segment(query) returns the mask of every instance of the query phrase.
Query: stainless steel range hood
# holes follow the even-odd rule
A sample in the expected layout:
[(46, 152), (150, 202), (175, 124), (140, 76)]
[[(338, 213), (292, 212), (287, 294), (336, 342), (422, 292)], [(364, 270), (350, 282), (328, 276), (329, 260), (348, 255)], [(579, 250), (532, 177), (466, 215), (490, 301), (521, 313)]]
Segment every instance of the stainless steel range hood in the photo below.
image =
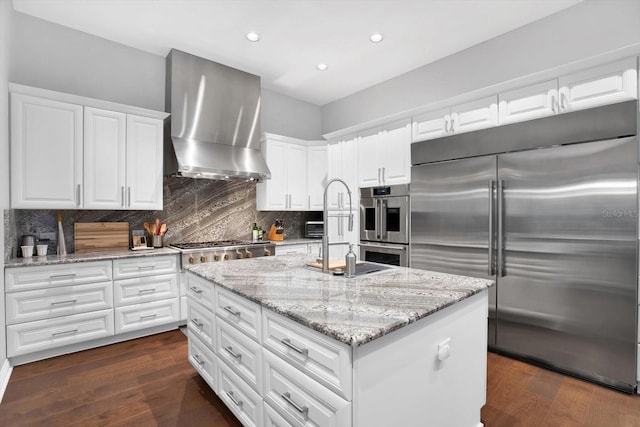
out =
[(260, 149), (260, 77), (177, 50), (172, 48), (166, 60), (166, 110), (171, 112), (170, 132), (165, 128), (164, 159), (165, 175), (227, 180), (260, 181), (271, 176)]

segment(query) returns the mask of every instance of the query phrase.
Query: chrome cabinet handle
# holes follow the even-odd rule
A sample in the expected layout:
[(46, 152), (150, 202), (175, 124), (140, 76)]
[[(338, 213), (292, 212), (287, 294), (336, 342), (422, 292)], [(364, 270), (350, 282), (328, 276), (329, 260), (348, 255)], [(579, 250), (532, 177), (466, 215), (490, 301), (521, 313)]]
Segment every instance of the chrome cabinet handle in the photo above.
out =
[(309, 410), (307, 406), (301, 406), (294, 401), (292, 400), (290, 392), (286, 392), (282, 394), (281, 393), (281, 397), (290, 405), (297, 411), (305, 416), (307, 416)]
[(497, 239), (498, 261), (498, 273), (499, 277), (503, 277), (506, 275), (505, 268), (504, 239), (504, 212), (505, 208), (504, 197), (504, 189), (506, 186), (505, 180), (499, 180), (497, 188), (498, 188), (497, 202), (498, 204), (498, 235)]
[(384, 166), (382, 169), (382, 182), (383, 184), (386, 180), (386, 169)]
[(157, 317), (157, 314), (153, 313), (155, 314), (146, 315), (142, 316), (140, 316), (140, 320), (144, 320), (153, 318)]
[(154, 269), (155, 267), (155, 265), (147, 265), (145, 266), (138, 266), (138, 270), (149, 269)]
[(553, 113), (556, 114), (557, 114), (557, 112), (556, 101), (555, 96), (551, 95), (551, 108)]
[(489, 180), (488, 183), (489, 198), (488, 217), (489, 226), (488, 229), (488, 275), (491, 276), (495, 275), (494, 266), (493, 248), (494, 234), (494, 229), (493, 231), (494, 223), (494, 194), (495, 184), (493, 180)]
[(378, 182), (380, 183), (382, 182), (381, 177), (381, 168), (378, 168)]
[(564, 110), (568, 109), (568, 102), (567, 98), (566, 93), (561, 93), (560, 96), (560, 108)]
[(452, 114), (450, 121), (450, 133), (454, 133), (455, 129), (454, 128), (454, 118)]
[(229, 391), (225, 393), (232, 401), (236, 406), (242, 406), (243, 402), (242, 401), (238, 401), (235, 397), (233, 391)]
[(203, 327), (203, 323), (199, 322), (197, 318), (193, 318), (195, 319), (191, 319), (191, 321), (196, 327), (201, 328)]
[(124, 207), (125, 207), (125, 187), (123, 186), (121, 186), (121, 206)]
[(71, 334), (78, 332), (78, 329), (74, 329), (72, 330), (71, 330), (60, 332), (53, 333), (52, 336), (57, 336)]
[(70, 273), (70, 274), (52, 275), (50, 275), (50, 279), (57, 279), (68, 278), (72, 278), (76, 276), (76, 273)]
[(51, 306), (66, 304), (73, 304), (77, 302), (77, 299), (73, 299), (71, 300), (59, 301), (51, 302)]
[(445, 127), (444, 125), (445, 134), (448, 134), (450, 132), (449, 128), (450, 118), (449, 116), (445, 116)]
[(240, 359), (242, 355), (237, 353), (232, 350), (234, 349), (230, 346), (224, 347), (224, 349), (233, 357), (237, 359)]
[(280, 341), (282, 344), (298, 353), (303, 355), (308, 356), (308, 349), (306, 348), (301, 348), (291, 343), (290, 339), (286, 338)]
[(139, 289), (139, 294), (150, 293), (152, 293), (156, 291), (156, 289), (154, 288), (150, 288), (146, 289)]
[(200, 359), (199, 355), (195, 354), (197, 355), (193, 355), (193, 357), (199, 365), (204, 365), (205, 363), (204, 361)]
[(201, 294), (203, 292), (202, 289), (200, 289), (196, 287), (190, 287), (190, 288), (194, 293)]
[(235, 310), (230, 306), (226, 306), (222, 308), (231, 314), (239, 317), (241, 314), (241, 312)]
[(131, 186), (128, 186), (128, 194), (127, 199), (128, 199), (127, 203), (127, 207), (131, 207)]
[(79, 206), (81, 205), (80, 193), (81, 189), (81, 184), (77, 184), (76, 195), (76, 205)]

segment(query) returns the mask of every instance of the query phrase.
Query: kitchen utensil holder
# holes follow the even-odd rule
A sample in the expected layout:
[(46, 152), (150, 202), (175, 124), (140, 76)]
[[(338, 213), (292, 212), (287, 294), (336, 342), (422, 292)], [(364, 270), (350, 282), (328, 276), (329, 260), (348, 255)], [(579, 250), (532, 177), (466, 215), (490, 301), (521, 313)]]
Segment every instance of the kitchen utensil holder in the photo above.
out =
[(152, 238), (153, 247), (155, 248), (159, 248), (163, 247), (163, 235), (153, 235)]

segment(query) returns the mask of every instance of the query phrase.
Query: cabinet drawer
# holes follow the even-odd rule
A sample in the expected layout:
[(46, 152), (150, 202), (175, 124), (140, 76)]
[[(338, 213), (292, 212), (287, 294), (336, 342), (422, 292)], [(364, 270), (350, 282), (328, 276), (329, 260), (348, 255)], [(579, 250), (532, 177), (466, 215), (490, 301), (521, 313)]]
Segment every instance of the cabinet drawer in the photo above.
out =
[(215, 310), (216, 315), (225, 320), (257, 341), (261, 343), (261, 306), (219, 287), (215, 287)]
[(171, 274), (148, 276), (114, 281), (114, 302), (115, 306), (121, 306), (178, 297), (178, 291), (177, 274)]
[(284, 418), (294, 425), (299, 426), (311, 425), (325, 427), (345, 427), (351, 425), (351, 403), (343, 399), (322, 385), (312, 379), (269, 351), (263, 351), (265, 377), (264, 396), (265, 402), (278, 410)]
[(8, 325), (30, 321), (41, 320), (105, 309), (113, 307), (112, 282), (102, 282), (81, 285), (46, 288), (19, 292), (6, 293), (6, 321)]
[(352, 399), (352, 365), (351, 348), (346, 345), (307, 328), (268, 310), (263, 310), (264, 346), (297, 368), (348, 400)]
[(204, 307), (195, 302), (189, 301), (187, 305), (187, 317), (188, 321), (187, 323), (188, 329), (191, 334), (195, 334), (211, 348), (212, 350), (215, 349), (215, 343), (214, 339), (215, 333), (215, 315)]
[(263, 404), (264, 408), (264, 427), (293, 427), (293, 425), (288, 421), (267, 403), (266, 402)]
[(177, 272), (177, 255), (168, 255), (164, 256), (151, 256), (135, 258), (119, 259), (113, 261), (114, 267), (114, 279), (139, 277), (145, 275), (157, 275)]
[(189, 361), (200, 375), (212, 389), (216, 393), (218, 393), (218, 387), (216, 379), (217, 371), (217, 359), (213, 352), (201, 341), (196, 337), (190, 335), (188, 341), (188, 357)]
[(217, 369), (218, 383), (218, 396), (236, 416), (244, 426), (263, 426), (263, 403), (262, 398), (237, 375), (222, 361), (219, 361)]
[(114, 320), (113, 309), (107, 309), (93, 312), (77, 314), (51, 319), (30, 322), (7, 326), (7, 353), (9, 357), (21, 355), (91, 340), (114, 335)]
[(177, 296), (176, 298), (115, 308), (115, 328), (116, 334), (162, 325), (179, 321), (179, 302)]
[(74, 285), (107, 281), (112, 281), (112, 261), (101, 261), (97, 262), (76, 263), (59, 265), (46, 265), (29, 267), (5, 268), (5, 282), (6, 292), (34, 289), (45, 287)]
[(188, 274), (187, 277), (187, 296), (192, 300), (196, 301), (213, 312), (214, 310), (214, 284), (206, 280), (192, 274)]
[(216, 353), (220, 359), (224, 361), (247, 383), (257, 392), (260, 393), (262, 389), (262, 346), (223, 320), (218, 319), (216, 323)]

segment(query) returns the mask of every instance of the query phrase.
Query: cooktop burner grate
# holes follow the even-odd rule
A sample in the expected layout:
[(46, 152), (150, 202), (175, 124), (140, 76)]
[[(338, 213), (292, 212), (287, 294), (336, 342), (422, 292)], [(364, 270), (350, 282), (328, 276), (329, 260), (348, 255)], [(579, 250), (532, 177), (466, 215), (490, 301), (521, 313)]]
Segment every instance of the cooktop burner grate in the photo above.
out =
[(220, 247), (240, 246), (244, 246), (260, 244), (268, 244), (268, 242), (255, 242), (239, 240), (223, 240), (221, 241), (195, 242), (179, 243), (172, 243), (170, 246), (180, 249), (200, 249)]

